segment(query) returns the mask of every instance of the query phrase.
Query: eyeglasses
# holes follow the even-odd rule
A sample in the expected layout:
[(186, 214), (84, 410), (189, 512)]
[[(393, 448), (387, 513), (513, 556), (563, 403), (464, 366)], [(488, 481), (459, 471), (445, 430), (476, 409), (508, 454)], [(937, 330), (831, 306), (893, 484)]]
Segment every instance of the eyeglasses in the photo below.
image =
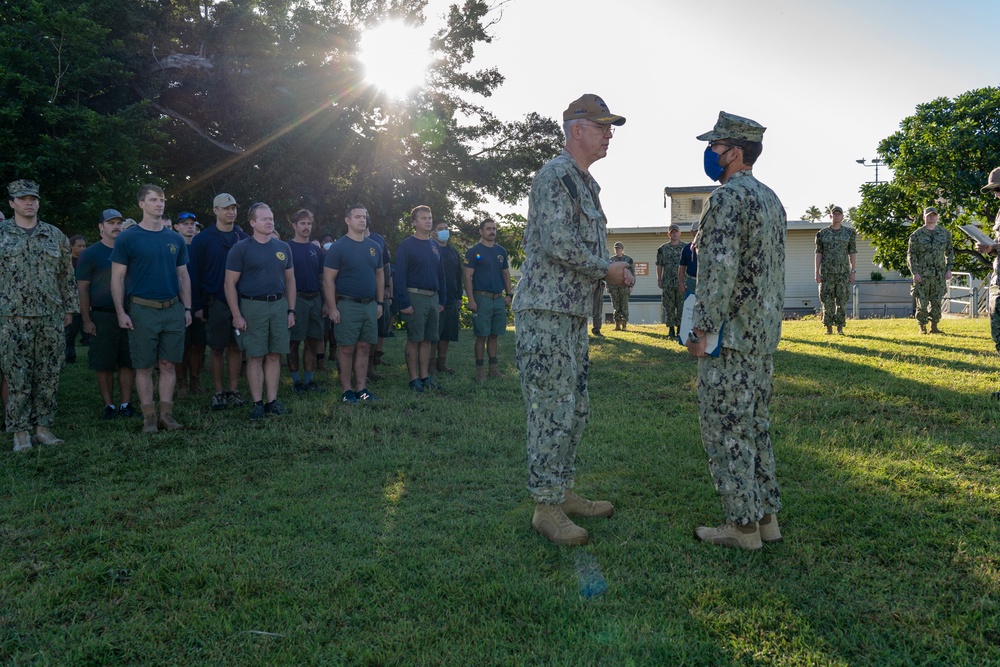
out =
[(740, 146), (719, 141), (710, 141), (708, 147), (713, 148), (716, 146), (721, 146), (729, 148), (739, 148)]
[(616, 128), (614, 126), (607, 124), (601, 124), (587, 120), (587, 124), (597, 128), (601, 131), (602, 135), (609, 134), (613, 136)]

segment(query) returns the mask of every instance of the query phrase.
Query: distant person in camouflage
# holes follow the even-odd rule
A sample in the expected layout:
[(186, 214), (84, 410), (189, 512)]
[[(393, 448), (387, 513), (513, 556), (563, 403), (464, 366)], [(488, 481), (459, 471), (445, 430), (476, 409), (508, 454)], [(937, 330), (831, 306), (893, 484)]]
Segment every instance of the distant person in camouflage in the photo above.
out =
[[(715, 487), (721, 498), (726, 521), (718, 527), (698, 527), (694, 533), (698, 539), (717, 545), (754, 550), (782, 538), (775, 514), (782, 508), (769, 432), (769, 408), (773, 379), (773, 355), (780, 339), (783, 310), (786, 219), (784, 207), (773, 191), (754, 177), (752, 167), (761, 152), (764, 127), (751, 120), (721, 111), (714, 129), (696, 138), (710, 142), (704, 156), (706, 174), (723, 185), (712, 193), (702, 218), (697, 244), (699, 262), (692, 330), (687, 340), (688, 351), (698, 359), (698, 396), (700, 428)], [(707, 335), (718, 334), (721, 349), (717, 357), (706, 356)]]
[(679, 225), (671, 223), (668, 228), (670, 241), (660, 246), (657, 251), (656, 261), (657, 283), (662, 292), (661, 297), (661, 309), (662, 321), (668, 328), (668, 336), (673, 337), (680, 325), (683, 300), (683, 285), (679, 290), (678, 273), (678, 268), (682, 252), (685, 246), (680, 240), (681, 232)]
[(834, 206), (831, 213), (832, 222), (830, 226), (817, 233), (815, 243), (815, 280), (820, 285), (819, 294), (822, 305), (822, 319), (827, 334), (831, 334), (833, 326), (837, 327), (837, 333), (843, 335), (843, 328), (846, 322), (846, 307), (849, 297), (849, 284), (854, 283), (856, 274), (856, 231), (852, 228), (843, 226), (844, 213), (840, 206)]
[(587, 169), (606, 155), (615, 127), (625, 124), (625, 117), (612, 114), (599, 96), (588, 94), (571, 103), (564, 113), (565, 150), (535, 173), (529, 196), (529, 211), (523, 239), (525, 258), (513, 301), (517, 369), (526, 406), (528, 489), (536, 503), (532, 525), (537, 532), (556, 544), (577, 545), (587, 543), (588, 531), (572, 522), (566, 515), (610, 517), (615, 511), (611, 502), (586, 500), (574, 493), (576, 451), (589, 418), (587, 317), (597, 282), (604, 280), (611, 286), (631, 286), (635, 282), (626, 262), (610, 262), (606, 250), (607, 221), (599, 200), (600, 187)]
[[(631, 287), (621, 286), (609, 286), (608, 290), (611, 296), (614, 314), (615, 325), (615, 329), (624, 331), (627, 330), (627, 325), (629, 318), (629, 300), (631, 292)], [(634, 260), (629, 256), (624, 253), (624, 246), (622, 242), (617, 242), (613, 245), (615, 254), (611, 257), (611, 261), (616, 262), (627, 262), (629, 271), (634, 275)]]
[[(986, 254), (995, 253), (992, 279), (989, 289), (989, 302), (991, 329), (991, 334), (998, 353), (1000, 353), (1000, 211), (998, 211), (992, 230), (994, 243), (991, 245), (977, 244), (977, 251)], [(987, 183), (981, 190), (984, 194), (991, 194), (996, 198), (1000, 199), (1000, 166), (990, 173)], [(994, 392), (994, 398), (1000, 398), (1000, 392)]]
[(65, 351), (64, 329), (80, 309), (68, 238), (58, 229), (38, 219), (39, 187), (34, 181), (20, 179), (8, 184), (8, 201), (14, 212), (13, 219), (0, 222), (0, 308), (0, 370), (8, 385), (5, 419), (5, 429), (13, 434), (13, 451), (29, 450), (33, 443), (51, 445), (63, 443), (51, 432), (56, 410), (56, 397)]
[(912, 275), (913, 281), (910, 292), (916, 301), (916, 317), (922, 334), (928, 333), (927, 322), (930, 321), (930, 333), (943, 333), (937, 326), (941, 316), (941, 302), (947, 290), (947, 283), (951, 278), (954, 261), (954, 252), (950, 230), (937, 226), (939, 215), (934, 207), (926, 207), (923, 214), (924, 225), (912, 233), (909, 238), (907, 257), (907, 263)]

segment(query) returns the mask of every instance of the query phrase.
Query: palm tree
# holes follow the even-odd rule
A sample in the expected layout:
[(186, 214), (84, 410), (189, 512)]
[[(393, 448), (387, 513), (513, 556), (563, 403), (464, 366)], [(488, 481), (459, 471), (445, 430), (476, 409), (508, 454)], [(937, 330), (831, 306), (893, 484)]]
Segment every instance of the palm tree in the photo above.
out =
[(830, 217), (832, 220), (832, 214), (833, 210), (836, 205), (837, 204), (832, 204), (827, 205), (824, 211), (823, 216), (826, 217)]
[(823, 216), (823, 214), (817, 206), (813, 205), (807, 209), (803, 215), (803, 219), (810, 221), (814, 223), (820, 220)]

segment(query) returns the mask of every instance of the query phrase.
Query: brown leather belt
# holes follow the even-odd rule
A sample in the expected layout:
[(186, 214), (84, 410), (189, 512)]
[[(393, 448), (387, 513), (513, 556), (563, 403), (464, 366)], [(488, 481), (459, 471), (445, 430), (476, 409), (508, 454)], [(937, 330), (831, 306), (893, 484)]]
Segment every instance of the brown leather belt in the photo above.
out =
[(166, 309), (171, 307), (177, 303), (178, 299), (174, 298), (164, 301), (151, 300), (133, 296), (130, 301), (134, 304), (157, 309)]
[(475, 290), (474, 289), (473, 294), (476, 295), (487, 296), (494, 299), (498, 298), (503, 296), (503, 292), (493, 293), (485, 291)]

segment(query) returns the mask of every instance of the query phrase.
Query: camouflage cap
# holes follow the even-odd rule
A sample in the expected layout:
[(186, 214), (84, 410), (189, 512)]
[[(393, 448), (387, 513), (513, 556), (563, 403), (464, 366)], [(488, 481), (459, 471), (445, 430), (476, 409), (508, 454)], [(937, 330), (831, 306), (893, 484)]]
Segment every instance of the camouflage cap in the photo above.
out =
[(9, 183), (8, 188), (9, 198), (28, 196), (32, 196), (39, 197), (39, 187), (37, 183), (33, 181), (25, 179), (20, 179)]
[(938, 214), (938, 212), (935, 207), (926, 207), (923, 211), (923, 215), (926, 216), (932, 214)]
[(570, 104), (563, 114), (563, 122), (578, 119), (585, 119), (601, 124), (609, 124), (617, 126), (625, 125), (626, 118), (611, 113), (603, 99), (594, 94), (585, 94)]
[(668, 232), (676, 230), (677, 231), (681, 231), (681, 229), (679, 225), (675, 223), (671, 223), (668, 227), (667, 226)]
[(992, 170), (989, 175), (987, 183), (981, 190), (982, 193), (986, 193), (992, 191), (996, 191), (1000, 190), (1000, 167), (999, 167)]
[(118, 211), (114, 209), (106, 209), (102, 212), (100, 222), (104, 223), (114, 219), (124, 220), (124, 216)]
[(232, 205), (237, 205), (235, 198), (231, 195), (227, 193), (221, 193), (215, 197), (213, 201), (213, 207), (218, 207), (225, 208)]
[(753, 120), (725, 112), (721, 110), (717, 121), (712, 131), (696, 136), (698, 141), (709, 141), (725, 139), (734, 139), (755, 142), (761, 142), (766, 128)]
[(619, 242), (615, 242), (613, 246), (614, 248), (618, 248), (619, 247), (624, 248), (624, 244), (622, 242), (618, 241)]
[(842, 213), (844, 212), (841, 206), (837, 205), (838, 206), (834, 206), (831, 210), (831, 213), (838, 212)]

